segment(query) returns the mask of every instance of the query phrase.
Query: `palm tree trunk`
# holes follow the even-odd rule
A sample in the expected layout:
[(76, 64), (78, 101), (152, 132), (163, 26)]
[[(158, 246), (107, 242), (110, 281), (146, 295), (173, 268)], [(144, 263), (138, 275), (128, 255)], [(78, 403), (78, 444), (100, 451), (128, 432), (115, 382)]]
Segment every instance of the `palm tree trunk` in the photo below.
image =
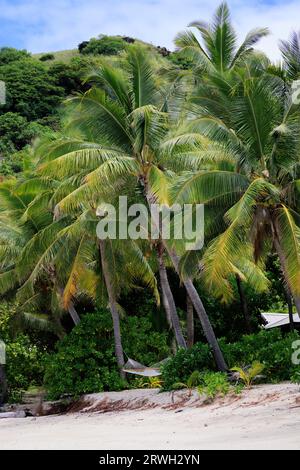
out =
[(167, 323), (169, 327), (170, 330), (174, 329), (173, 328), (172, 322), (170, 309), (168, 301), (165, 293), (163, 289), (161, 279), (160, 280), (162, 295), (162, 300), (166, 316)]
[(7, 383), (5, 370), (5, 366), (4, 364), (0, 364), (0, 405), (2, 405), (5, 401), (7, 397)]
[[(218, 369), (225, 372), (228, 368), (217, 340), (213, 329), (199, 295), (190, 278), (184, 278), (182, 281), (199, 318), (205, 336), (212, 350)], [(179, 259), (176, 253), (167, 246), (167, 245), (162, 238), (162, 242), (172, 261), (174, 267), (178, 275), (180, 276), (179, 267)], [(148, 184), (146, 176), (143, 181), (145, 196), (151, 213), (151, 205), (155, 203), (155, 199), (148, 188)], [(156, 228), (161, 232), (160, 227)]]
[[(219, 345), (205, 309), (198, 293), (191, 279), (187, 278), (183, 279), (183, 283), (186, 289), (188, 295), (194, 307), (200, 321), (205, 336), (212, 350), (217, 366), (220, 371), (226, 372), (228, 368)], [(179, 259), (175, 253), (169, 253), (172, 260), (175, 268), (179, 275)]]
[[(274, 237), (273, 238), (274, 246), (279, 258), (280, 263), (282, 272), (285, 280), (286, 285), (290, 291), (288, 292), (292, 292), (290, 286), (287, 274), (286, 273), (286, 264), (284, 252), (281, 246), (280, 241), (278, 235), (278, 229), (276, 225), (276, 221), (272, 224), (273, 232)], [(293, 296), (293, 297), (297, 312), (300, 318), (300, 297)]]
[(193, 305), (188, 295), (187, 296), (187, 344), (188, 348), (192, 347), (194, 343), (194, 310)]
[(174, 331), (172, 322), (170, 309), (168, 301), (164, 291), (163, 290), (162, 286), (161, 285), (162, 295), (162, 299), (167, 321), (169, 328), (172, 332), (171, 347), (172, 354), (175, 355), (177, 352), (177, 343), (174, 335)]
[(68, 309), (68, 311), (75, 325), (78, 325), (80, 322), (81, 321), (79, 316), (74, 306), (73, 302), (70, 302)]
[(288, 288), (286, 287), (285, 291), (287, 303), (288, 305), (289, 318), (290, 330), (291, 331), (293, 332), (295, 328), (294, 328), (293, 309), (293, 300), (290, 292)]
[(170, 286), (166, 268), (163, 257), (164, 248), (160, 245), (157, 249), (158, 258), (159, 264), (159, 269), (160, 281), (163, 297), (164, 306), (170, 317), (172, 326), (174, 330), (176, 341), (179, 347), (186, 349), (187, 348), (185, 340), (182, 331), (173, 295)]
[(245, 321), (247, 334), (252, 332), (251, 321), (249, 313), (248, 306), (247, 302), (243, 285), (239, 275), (236, 275), (236, 281), (238, 289), (240, 300), (242, 310)]
[(109, 306), (113, 322), (114, 337), (115, 347), (115, 353), (121, 377), (125, 379), (125, 374), (122, 369), (123, 369), (125, 361), (124, 360), (124, 356), (121, 338), (120, 322), (119, 313), (117, 308), (117, 304), (113, 288), (109, 269), (107, 263), (105, 253), (105, 240), (99, 240), (99, 246), (101, 262), (102, 270), (105, 283), (107, 291), (109, 302)]
[[(81, 320), (74, 306), (73, 302), (70, 302), (68, 307), (67, 309), (70, 316), (75, 326), (79, 324)], [(64, 289), (56, 286), (58, 294), (59, 295), (62, 297), (64, 292)], [(53, 285), (55, 289), (55, 278), (53, 275)]]

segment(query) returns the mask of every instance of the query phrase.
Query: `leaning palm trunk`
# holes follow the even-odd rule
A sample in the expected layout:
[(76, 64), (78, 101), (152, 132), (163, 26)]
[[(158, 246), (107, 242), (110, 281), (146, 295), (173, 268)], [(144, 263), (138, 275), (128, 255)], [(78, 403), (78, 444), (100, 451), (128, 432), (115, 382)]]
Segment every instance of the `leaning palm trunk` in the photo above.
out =
[[(67, 310), (75, 326), (79, 324), (81, 320), (76, 310), (72, 301), (68, 303)], [(60, 287), (57, 288), (58, 296), (59, 294), (62, 298), (63, 296), (64, 290)], [(57, 325), (61, 331), (62, 327), (60, 321), (57, 321)], [(53, 285), (55, 285), (55, 280), (53, 277)]]
[[(217, 366), (219, 370), (224, 372), (228, 370), (228, 368), (219, 345), (217, 340), (215, 334), (204, 307), (199, 295), (192, 281), (189, 277), (185, 279), (183, 279), (183, 283), (190, 299), (195, 309), (200, 321), (205, 336), (212, 350)], [(172, 260), (174, 267), (179, 275), (179, 259), (177, 255), (170, 250), (169, 254)]]
[(159, 264), (159, 268), (160, 282), (163, 296), (163, 300), (164, 306), (170, 317), (176, 340), (178, 346), (186, 349), (187, 348), (185, 340), (182, 331), (174, 299), (169, 282), (166, 267), (163, 258), (163, 247), (160, 245), (157, 250)]
[(239, 275), (236, 275), (236, 281), (240, 299), (241, 306), (243, 314), (245, 321), (247, 333), (251, 333), (252, 332), (251, 321), (248, 308), (247, 300), (245, 294), (244, 288), (242, 282), (242, 281)]
[(68, 311), (75, 325), (78, 325), (80, 322), (81, 321), (79, 316), (75, 308), (73, 303), (71, 301), (68, 307)]
[[(212, 350), (218, 369), (225, 372), (228, 368), (217, 340), (213, 329), (199, 295), (191, 279), (185, 277), (182, 281), (199, 318), (205, 336)], [(179, 258), (175, 252), (169, 248), (162, 238), (162, 243), (165, 249), (168, 253), (175, 269), (178, 275), (180, 276), (179, 263)], [(155, 203), (155, 199), (149, 190), (147, 179), (144, 177), (143, 183), (145, 191), (145, 196), (150, 210), (151, 212), (151, 205)], [(156, 228), (161, 232), (160, 227)]]
[(275, 221), (276, 222), (272, 223), (273, 235), (273, 240), (275, 249), (279, 258), (282, 273), (284, 277), (285, 282), (288, 289), (291, 293), (295, 304), (298, 315), (300, 316), (300, 297), (296, 296), (293, 296), (286, 270), (286, 262), (284, 252), (281, 246), (280, 242), (279, 233), (279, 229), (278, 225), (275, 220)]
[(194, 308), (192, 303), (188, 295), (187, 296), (187, 306), (186, 304), (187, 312), (187, 343), (188, 349), (192, 347), (194, 343)]
[(117, 304), (114, 293), (111, 278), (109, 269), (107, 263), (105, 253), (105, 240), (99, 240), (99, 246), (101, 261), (102, 270), (105, 283), (109, 300), (109, 306), (113, 322), (114, 337), (115, 347), (115, 353), (121, 377), (125, 379), (125, 374), (122, 370), (124, 366), (124, 357), (122, 344), (121, 337), (120, 322), (119, 313), (117, 308)]

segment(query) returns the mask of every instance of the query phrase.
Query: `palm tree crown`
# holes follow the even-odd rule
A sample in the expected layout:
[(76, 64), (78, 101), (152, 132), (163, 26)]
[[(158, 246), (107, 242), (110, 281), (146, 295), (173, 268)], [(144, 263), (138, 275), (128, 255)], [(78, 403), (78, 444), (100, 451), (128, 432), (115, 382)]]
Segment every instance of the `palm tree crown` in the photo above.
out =
[(188, 30), (178, 33), (175, 39), (175, 43), (180, 50), (184, 51), (195, 60), (195, 63), (210, 71), (217, 70), (215, 71), (224, 72), (233, 68), (239, 63), (243, 61), (253, 50), (253, 46), (262, 38), (269, 34), (268, 28), (256, 28), (248, 33), (243, 43), (238, 48), (237, 43), (237, 36), (231, 22), (229, 9), (227, 3), (223, 2), (217, 9), (212, 22), (209, 24), (203, 21), (195, 21), (189, 24), (189, 27), (194, 27), (201, 36), (202, 44), (192, 31)]

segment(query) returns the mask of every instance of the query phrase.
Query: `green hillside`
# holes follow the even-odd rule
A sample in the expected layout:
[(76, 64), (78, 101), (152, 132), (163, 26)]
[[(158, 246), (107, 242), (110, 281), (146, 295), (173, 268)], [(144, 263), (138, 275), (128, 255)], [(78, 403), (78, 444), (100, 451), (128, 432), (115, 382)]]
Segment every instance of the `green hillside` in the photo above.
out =
[(78, 49), (70, 49), (72, 50), (67, 50), (43, 53), (33, 54), (33, 57), (37, 59), (38, 60), (45, 55), (49, 54), (53, 54), (54, 55), (54, 59), (49, 60), (48, 63), (62, 62), (68, 64), (74, 57), (78, 57), (80, 55)]

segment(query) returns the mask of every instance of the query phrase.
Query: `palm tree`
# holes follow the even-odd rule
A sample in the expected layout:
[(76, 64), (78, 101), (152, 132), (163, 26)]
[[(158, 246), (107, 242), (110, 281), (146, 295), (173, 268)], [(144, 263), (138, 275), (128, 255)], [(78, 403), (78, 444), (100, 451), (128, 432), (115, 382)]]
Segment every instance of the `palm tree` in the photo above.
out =
[(186, 198), (193, 201), (205, 202), (210, 206), (223, 207), (227, 228), (210, 244), (203, 257), (203, 278), (208, 286), (224, 298), (231, 298), (233, 294), (232, 285), (229, 281), (230, 277), (238, 275), (243, 280), (245, 276), (245, 256), (253, 273), (253, 261), (262, 263), (270, 251), (274, 248), (278, 255), (286, 283), (293, 296), (298, 312), (300, 312), (300, 241), (299, 194), (299, 143), (300, 131), (299, 108), (293, 104), (291, 94), (286, 94), (286, 85), (281, 78), (267, 75), (259, 63), (254, 62), (246, 67), (224, 77), (216, 74), (211, 78), (210, 89), (195, 95), (193, 112), (196, 118), (190, 128), (211, 139), (216, 146), (214, 162), (218, 162), (220, 148), (235, 161), (234, 168), (227, 167), (226, 172), (217, 165), (214, 170), (186, 176), (178, 193), (179, 200)]
[[(18, 289), (25, 281), (29, 275), (34, 275), (33, 267), (39, 262), (39, 257), (44, 251), (46, 245), (50, 245), (58, 232), (66, 222), (52, 223), (53, 217), (48, 207), (53, 189), (51, 189), (52, 182), (32, 179), (29, 187), (28, 181), (12, 179), (1, 184), (0, 191), (0, 219), (1, 227), (0, 252), (1, 267), (0, 282), (0, 290), (2, 295)], [(57, 302), (56, 296), (61, 287), (56, 285), (55, 278), (50, 268), (48, 275), (52, 290), (50, 302), (52, 306), (52, 326), (41, 316), (40, 321), (40, 326), (48, 326), (59, 335), (63, 334), (59, 318), (62, 312), (53, 307)], [(45, 289), (47, 283), (43, 282), (40, 288), (43, 294), (27, 296), (25, 307), (29, 309), (25, 316), (28, 323), (31, 319), (37, 326), (38, 318), (30, 314), (30, 310), (33, 305), (45, 305)], [(76, 325), (79, 321), (79, 317), (73, 306), (70, 304), (69, 313)]]
[(161, 242), (157, 249), (157, 254), (159, 266), (160, 286), (161, 284), (163, 302), (166, 313), (171, 325), (173, 328), (176, 340), (178, 346), (186, 349), (187, 345), (183, 335), (178, 316), (176, 306), (169, 282), (166, 266), (164, 259), (165, 251), (164, 247)]
[(99, 247), (101, 258), (101, 263), (109, 300), (109, 305), (112, 317), (113, 323), (114, 334), (115, 344), (115, 351), (119, 368), (122, 371), (121, 374), (125, 379), (125, 374), (122, 370), (125, 363), (121, 339), (120, 320), (115, 296), (114, 291), (112, 287), (112, 281), (110, 275), (110, 270), (107, 264), (106, 248), (106, 244), (104, 240), (99, 240)]
[[(25, 283), (26, 291), (31, 284), (33, 289), (36, 277), (42, 276), (46, 266), (50, 265), (54, 267), (59, 284), (64, 286), (61, 294), (64, 308), (69, 311), (76, 300), (87, 296), (97, 305), (106, 306), (108, 301), (108, 306), (112, 316), (113, 324), (116, 357), (121, 377), (126, 377), (121, 368), (125, 365), (121, 337), (119, 312), (120, 308), (117, 302), (120, 292), (127, 290), (139, 282), (151, 288), (158, 299), (158, 295), (155, 276), (138, 245), (131, 240), (124, 244), (118, 243), (113, 244), (96, 239), (96, 231), (97, 220), (95, 212), (87, 211), (82, 214), (71, 224), (61, 230), (54, 241), (50, 251), (46, 250), (42, 257), (43, 262), (35, 268), (33, 277), (29, 277)], [(24, 286), (20, 289), (23, 294)]]
[(229, 9), (226, 2), (222, 2), (217, 9), (212, 22), (209, 24), (203, 21), (194, 21), (188, 26), (195, 28), (202, 38), (202, 44), (192, 31), (188, 30), (178, 33), (175, 39), (175, 43), (180, 50), (185, 52), (189, 57), (193, 58), (195, 65), (199, 66), (210, 72), (216, 71), (222, 73), (232, 69), (237, 65), (244, 61), (253, 51), (253, 46), (262, 38), (269, 34), (268, 28), (256, 28), (248, 33), (243, 43), (238, 48), (237, 43), (237, 36), (231, 22)]
[[(0, 219), (2, 224), (0, 249), (1, 257), (1, 291), (3, 295), (10, 290), (16, 290), (19, 303), (18, 315), (23, 322), (29, 323), (32, 327), (51, 330), (60, 337), (65, 333), (59, 320), (63, 312), (68, 311), (75, 325), (79, 323), (80, 318), (74, 306), (75, 301), (86, 295), (96, 303), (105, 305), (106, 300), (101, 287), (101, 269), (109, 297), (109, 304), (112, 312), (115, 334), (117, 360), (120, 367), (124, 364), (123, 355), (120, 351), (121, 339), (116, 316), (116, 298), (118, 290), (131, 287), (138, 280), (151, 287), (158, 299), (155, 276), (138, 246), (129, 241), (124, 248), (120, 244), (109, 252), (109, 260), (125, 275), (113, 282), (119, 286), (115, 288), (106, 267), (109, 263), (101, 261), (104, 256), (99, 257), (99, 252), (96, 231), (97, 220), (95, 211), (85, 211), (76, 218), (64, 217), (53, 219), (51, 208), (53, 201), (65, 188), (50, 179), (40, 179), (35, 176), (24, 181), (12, 180), (2, 184), (0, 188), (1, 205), (2, 210)], [(48, 310), (48, 316), (35, 313)], [(113, 294), (115, 301), (111, 301)]]
[[(123, 185), (135, 185), (142, 194), (149, 207), (158, 199), (156, 187), (160, 185), (160, 200), (166, 191), (165, 178), (167, 174), (166, 169), (176, 166), (191, 166), (193, 158), (186, 155), (189, 137), (180, 136), (174, 137), (170, 130), (173, 117), (162, 111), (167, 109), (172, 97), (171, 89), (177, 90), (177, 82), (169, 85), (167, 96), (164, 88), (158, 87), (150, 58), (142, 47), (132, 46), (128, 50), (128, 59), (127, 72), (121, 72), (103, 64), (93, 79), (102, 87), (94, 87), (82, 97), (69, 100), (69, 123), (68, 132), (79, 139), (77, 151), (70, 140), (69, 151), (67, 142), (55, 144), (65, 149), (65, 153), (58, 157), (54, 149), (52, 156), (47, 153), (46, 161), (40, 165), (39, 171), (40, 175), (64, 179), (85, 171), (81, 186), (61, 200), (57, 206), (57, 211), (68, 213), (79, 210), (83, 202), (109, 200), (113, 191)], [(202, 302), (190, 278), (185, 278), (183, 282), (198, 315), (208, 341), (212, 348), (219, 369), (226, 371), (227, 367)], [(161, 238), (163, 245), (179, 275), (180, 256)]]

